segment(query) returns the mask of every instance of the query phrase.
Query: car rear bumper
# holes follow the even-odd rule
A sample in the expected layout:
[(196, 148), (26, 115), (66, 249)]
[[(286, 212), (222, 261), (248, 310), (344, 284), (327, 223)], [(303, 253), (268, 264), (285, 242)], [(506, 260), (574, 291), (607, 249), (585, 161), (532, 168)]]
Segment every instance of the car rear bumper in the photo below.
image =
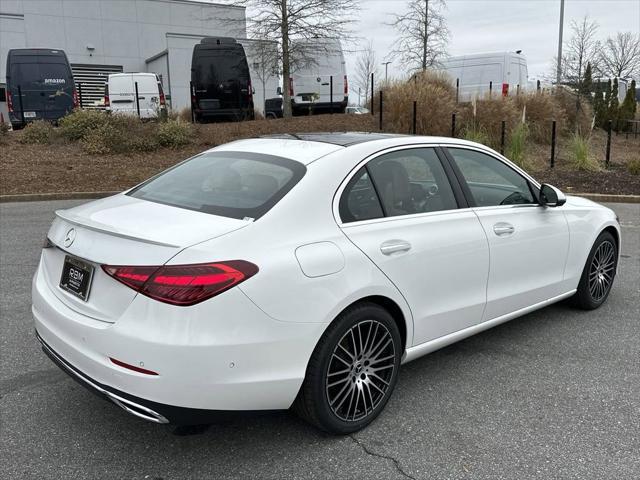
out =
[[(269, 411), (289, 408), (296, 396), (304, 377), (308, 360), (324, 328), (324, 324), (280, 322), (269, 317), (257, 307), (238, 289), (232, 289), (217, 297), (192, 307), (174, 307), (138, 295), (115, 323), (102, 322), (72, 310), (52, 292), (39, 267), (33, 282), (33, 314), (37, 333), (46, 353), (64, 370), (90, 389), (137, 416), (154, 422), (183, 424), (202, 423), (205, 418), (216, 418), (228, 411)], [(112, 362), (111, 358), (158, 373), (151, 375), (125, 368)]]

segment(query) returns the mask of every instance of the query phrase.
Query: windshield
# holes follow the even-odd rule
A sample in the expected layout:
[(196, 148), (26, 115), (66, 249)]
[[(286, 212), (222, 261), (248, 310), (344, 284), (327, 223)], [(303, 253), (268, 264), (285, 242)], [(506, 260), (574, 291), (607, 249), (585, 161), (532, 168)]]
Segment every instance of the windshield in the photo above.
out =
[(209, 152), (190, 159), (156, 176), (128, 193), (132, 197), (192, 210), (240, 219), (248, 218), (256, 219), (263, 215), (277, 203), (305, 174), (306, 167), (299, 162), (279, 157), (254, 153), (238, 152)]

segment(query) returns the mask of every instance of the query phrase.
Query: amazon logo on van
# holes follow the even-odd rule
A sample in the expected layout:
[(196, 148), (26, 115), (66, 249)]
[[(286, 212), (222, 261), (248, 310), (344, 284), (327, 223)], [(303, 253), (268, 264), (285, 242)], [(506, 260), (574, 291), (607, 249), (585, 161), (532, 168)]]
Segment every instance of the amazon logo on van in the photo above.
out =
[(66, 82), (66, 80), (62, 78), (45, 78), (44, 80), (44, 84), (51, 85), (65, 84)]

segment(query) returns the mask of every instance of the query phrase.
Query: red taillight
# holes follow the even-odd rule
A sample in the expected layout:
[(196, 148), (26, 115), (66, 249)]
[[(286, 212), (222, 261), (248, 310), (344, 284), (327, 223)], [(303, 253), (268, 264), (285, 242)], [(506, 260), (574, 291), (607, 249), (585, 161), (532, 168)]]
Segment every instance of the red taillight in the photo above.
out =
[(344, 75), (344, 96), (348, 96), (348, 82), (347, 75)]
[(294, 95), (294, 90), (293, 79), (291, 76), (289, 79), (289, 93), (292, 98)]
[(166, 100), (165, 95), (163, 91), (162, 85), (159, 83), (158, 82), (159, 94), (159, 101), (161, 106), (165, 106), (166, 104)]
[(102, 265), (103, 269), (107, 274), (131, 288), (146, 296), (165, 303), (182, 306), (189, 306), (203, 301), (221, 293), (251, 277), (258, 272), (258, 267), (250, 262), (239, 260), (189, 265), (139, 266), (114, 266)]
[(158, 373), (147, 369), (132, 365), (126, 363), (116, 359), (112, 357), (109, 357), (109, 360), (116, 365), (130, 370), (149, 375), (157, 376), (159, 374)]
[(8, 112), (13, 113), (12, 95), (11, 91), (7, 90), (6, 93), (7, 102)]
[(253, 95), (253, 88), (250, 80), (248, 83), (248, 98), (251, 99)]
[(105, 107), (109, 107), (110, 105), (109, 90), (108, 85), (109, 84), (105, 85), (104, 104)]
[(509, 84), (507, 83), (503, 83), (502, 86), (502, 96), (508, 96), (509, 92)]
[(73, 108), (78, 108), (79, 106), (79, 100), (77, 88), (76, 90), (74, 87), (72, 95), (73, 101)]

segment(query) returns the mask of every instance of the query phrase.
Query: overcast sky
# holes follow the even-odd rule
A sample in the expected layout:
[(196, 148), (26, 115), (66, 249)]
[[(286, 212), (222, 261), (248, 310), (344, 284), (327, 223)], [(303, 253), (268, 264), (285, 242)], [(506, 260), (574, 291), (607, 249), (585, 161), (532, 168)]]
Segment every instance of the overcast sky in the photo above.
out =
[[(457, 55), (498, 51), (513, 51), (521, 49), (527, 58), (530, 78), (536, 78), (551, 71), (551, 62), (557, 51), (560, 5), (560, 0), (447, 0), (445, 14), (451, 34), (448, 54)], [(599, 23), (599, 34), (603, 39), (620, 31), (630, 31), (640, 34), (640, 0), (565, 0), (565, 38), (570, 35), (570, 23), (572, 19), (579, 20), (586, 14)], [(407, 0), (361, 0), (360, 21), (356, 27), (357, 35), (373, 40), (380, 62), (388, 55), (395, 38), (394, 28), (383, 24), (392, 18), (392, 13), (403, 13)], [(347, 53), (347, 72), (353, 77), (356, 53)], [(397, 63), (389, 65), (389, 76), (401, 74), (402, 68)]]

